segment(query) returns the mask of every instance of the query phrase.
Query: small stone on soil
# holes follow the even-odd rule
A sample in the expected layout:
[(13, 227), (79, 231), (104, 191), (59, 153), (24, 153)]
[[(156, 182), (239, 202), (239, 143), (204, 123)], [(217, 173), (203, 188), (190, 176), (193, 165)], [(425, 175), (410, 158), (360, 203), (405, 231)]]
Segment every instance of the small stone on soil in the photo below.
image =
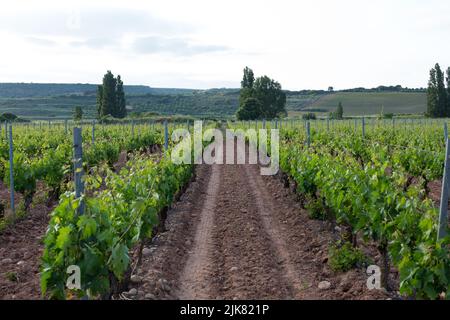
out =
[(154, 300), (156, 299), (155, 295), (151, 294), (152, 293), (148, 293), (146, 294), (145, 294), (144, 298), (148, 300)]
[(128, 293), (129, 295), (133, 296), (137, 295), (137, 289), (135, 288), (133, 288), (129, 290)]
[(137, 284), (135, 283), (139, 283), (143, 280), (142, 279), (140, 276), (136, 275), (132, 275), (130, 279), (131, 282)]
[(322, 290), (326, 290), (330, 288), (331, 287), (331, 283), (328, 281), (321, 281), (318, 286), (319, 289)]
[(146, 257), (150, 255), (151, 255), (152, 251), (148, 248), (144, 248), (142, 251), (142, 255)]
[(168, 284), (167, 280), (163, 279), (159, 279), (156, 284), (156, 287), (160, 290), (167, 292), (169, 292), (171, 289), (169, 285)]

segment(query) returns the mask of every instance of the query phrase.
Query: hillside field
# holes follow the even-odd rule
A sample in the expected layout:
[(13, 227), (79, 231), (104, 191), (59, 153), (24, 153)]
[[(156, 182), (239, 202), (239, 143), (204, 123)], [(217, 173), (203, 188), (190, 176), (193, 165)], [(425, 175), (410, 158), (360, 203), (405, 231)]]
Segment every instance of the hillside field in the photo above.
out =
[(411, 92), (388, 92), (376, 93), (340, 92), (338, 93), (325, 95), (303, 110), (323, 110), (323, 112), (329, 112), (335, 110), (339, 102), (342, 102), (344, 109), (344, 116), (365, 115), (369, 115), (380, 114), (383, 105), (384, 113), (405, 114), (413, 114), (424, 113), (426, 110), (426, 93), (422, 92), (415, 93)]

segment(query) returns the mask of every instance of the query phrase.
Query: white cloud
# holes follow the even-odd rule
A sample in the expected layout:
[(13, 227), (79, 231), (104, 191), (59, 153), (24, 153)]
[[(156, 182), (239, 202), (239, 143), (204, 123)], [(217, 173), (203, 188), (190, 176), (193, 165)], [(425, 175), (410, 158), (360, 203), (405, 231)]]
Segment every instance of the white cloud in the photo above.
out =
[(171, 38), (156, 36), (145, 36), (136, 38), (133, 44), (133, 48), (136, 52), (146, 54), (164, 53), (169, 54), (183, 56), (189, 56), (197, 54), (201, 54), (219, 52), (226, 51), (229, 49), (225, 46), (209, 45), (200, 45), (191, 43), (185, 39), (179, 38)]
[(287, 89), (324, 88), (331, 84), (337, 88), (399, 84), (406, 86), (426, 86), (428, 70), (438, 61), (444, 66), (450, 66), (450, 44), (447, 40), (450, 30), (450, 2), (446, 0), (421, 1), (417, 0), (361, 0), (269, 1), (265, 0), (195, 1), (170, 0), (160, 1), (50, 1), (14, 0), (4, 3), (0, 12), (0, 36), (3, 44), (0, 53), (0, 81), (67, 82), (98, 82), (105, 70), (109, 69), (122, 75), (127, 83), (174, 87), (202, 87), (239, 86), (242, 69), (247, 65), (253, 68), (257, 75), (266, 74), (276, 79)]

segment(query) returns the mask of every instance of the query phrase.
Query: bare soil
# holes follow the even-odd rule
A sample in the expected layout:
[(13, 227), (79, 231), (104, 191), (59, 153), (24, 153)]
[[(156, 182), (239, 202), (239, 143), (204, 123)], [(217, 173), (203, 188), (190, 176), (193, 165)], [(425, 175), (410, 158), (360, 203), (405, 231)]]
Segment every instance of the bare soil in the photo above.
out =
[[(26, 216), (7, 226), (0, 235), (0, 299), (40, 299), (40, 277), (39, 272), (40, 264), (43, 248), (42, 242), (49, 222), (49, 214), (53, 209), (56, 203), (52, 203), (48, 208), (46, 204), (47, 200), (44, 188), (42, 184), (38, 184), (37, 189), (38, 190), (34, 197), (33, 202)], [(10, 194), (5, 189), (3, 185), (0, 189), (0, 195), (3, 197)], [(22, 199), (18, 193), (15, 200)]]

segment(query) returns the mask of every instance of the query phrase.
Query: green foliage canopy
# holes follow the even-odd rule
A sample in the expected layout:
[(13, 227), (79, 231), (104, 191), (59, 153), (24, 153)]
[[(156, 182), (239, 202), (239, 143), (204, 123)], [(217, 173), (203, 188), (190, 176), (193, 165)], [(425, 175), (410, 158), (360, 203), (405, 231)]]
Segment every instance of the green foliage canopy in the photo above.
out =
[(98, 86), (97, 93), (97, 108), (98, 118), (103, 118), (108, 115), (110, 115), (116, 118), (122, 118), (126, 117), (126, 104), (125, 95), (123, 87), (123, 82), (121, 79), (120, 74), (116, 79), (109, 69), (103, 78), (103, 84)]
[(435, 67), (430, 70), (430, 76), (428, 84), (427, 95), (427, 115), (430, 117), (446, 117), (450, 116), (450, 104), (449, 93), (450, 91), (448, 75), (449, 75), (449, 70), (447, 70), (447, 90), (445, 84), (445, 78), (444, 73), (441, 69), (440, 65), (436, 63)]
[(263, 119), (273, 119), (287, 114), (285, 106), (286, 106), (286, 95), (279, 83), (267, 76), (259, 77), (255, 80), (253, 71), (247, 67), (244, 70), (243, 80), (241, 82), (241, 88), (239, 100), (240, 106), (235, 116), (240, 120)]

